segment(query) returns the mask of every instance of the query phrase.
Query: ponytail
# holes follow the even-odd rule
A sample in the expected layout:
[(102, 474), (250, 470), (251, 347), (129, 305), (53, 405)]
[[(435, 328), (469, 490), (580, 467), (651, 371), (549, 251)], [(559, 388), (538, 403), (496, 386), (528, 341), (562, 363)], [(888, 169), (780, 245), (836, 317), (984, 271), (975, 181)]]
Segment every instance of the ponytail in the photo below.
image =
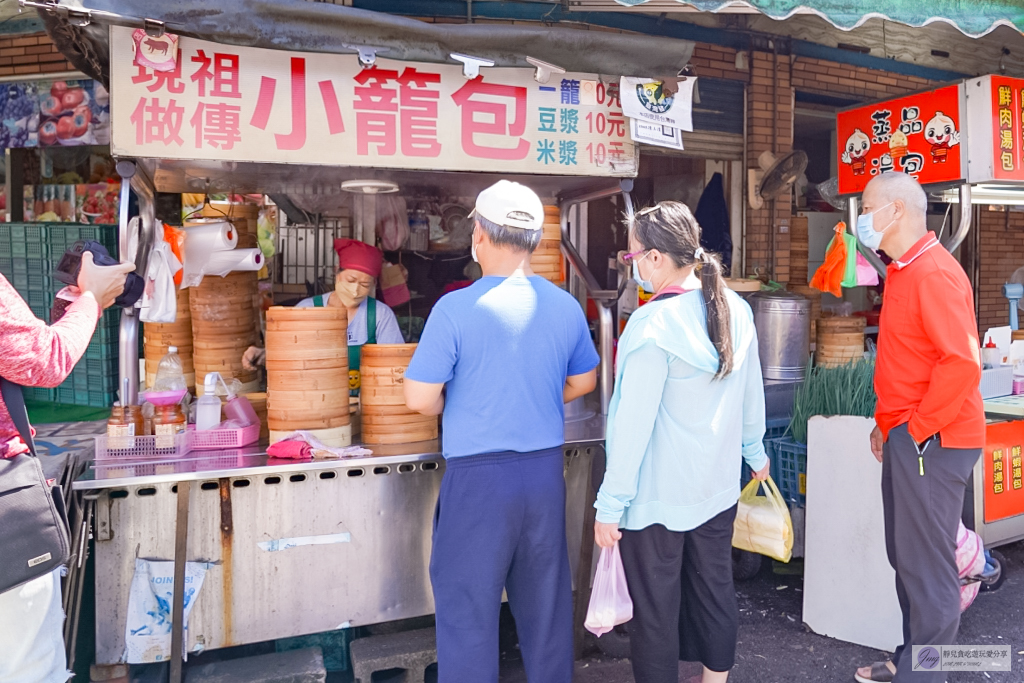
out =
[(629, 226), (638, 241), (645, 249), (656, 249), (670, 258), (679, 268), (694, 265), (701, 282), (701, 289), (705, 305), (707, 333), (719, 355), (719, 367), (714, 377), (719, 380), (732, 372), (734, 356), (731, 329), (731, 320), (721, 260), (717, 255), (706, 251), (700, 245), (700, 227), (687, 206), (679, 202), (665, 201), (635, 214)]
[(730, 374), (733, 368), (733, 349), (730, 313), (726, 297), (722, 263), (718, 256), (698, 248), (698, 266), (702, 292), (705, 303), (707, 332), (718, 353), (719, 366), (714, 379), (720, 379)]

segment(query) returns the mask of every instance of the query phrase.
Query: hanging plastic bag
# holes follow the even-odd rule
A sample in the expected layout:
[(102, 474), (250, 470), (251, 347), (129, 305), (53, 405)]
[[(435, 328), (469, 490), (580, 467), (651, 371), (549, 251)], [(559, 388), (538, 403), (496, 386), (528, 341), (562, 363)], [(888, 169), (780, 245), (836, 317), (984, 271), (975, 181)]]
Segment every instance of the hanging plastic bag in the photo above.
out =
[(843, 279), (841, 284), (843, 288), (850, 288), (858, 286), (857, 267), (859, 254), (857, 248), (857, 242), (854, 236), (844, 231), (842, 236), (845, 244), (847, 257), (846, 259)]
[[(765, 555), (786, 563), (791, 559), (794, 536), (793, 526), (789, 510), (774, 481), (770, 477), (764, 482), (753, 479), (746, 485), (740, 494), (734, 527), (733, 547), (751, 552)], [(758, 491), (763, 484), (766, 496), (759, 496)]]
[(152, 246), (148, 265), (140, 315), (140, 320), (145, 323), (172, 323), (176, 322), (177, 304), (174, 277), (183, 267), (172, 252), (171, 247), (164, 240), (159, 240)]
[(842, 296), (842, 286), (847, 264), (847, 242), (843, 237), (846, 233), (846, 224), (840, 221), (835, 228), (835, 235), (827, 248), (824, 262), (817, 270), (811, 280), (810, 286), (820, 291), (832, 294), (838, 297)]
[(618, 544), (608, 548), (602, 548), (599, 559), (584, 627), (598, 637), (612, 630), (616, 626), (627, 622), (633, 618), (633, 606), (628, 590)]
[(397, 195), (386, 194), (377, 196), (377, 211), (376, 232), (380, 239), (381, 245), (385, 251), (394, 251), (400, 249), (408, 237), (409, 226), (405, 199)]
[(857, 286), (875, 286), (879, 284), (879, 272), (865, 259), (863, 255), (857, 252), (856, 276)]
[[(966, 528), (960, 520), (957, 535), (956, 561), (960, 579), (980, 576), (985, 568), (986, 562), (984, 546), (982, 541), (976, 533)], [(960, 612), (965, 611), (973, 602), (979, 593), (981, 584), (977, 581), (973, 581), (961, 586), (960, 593)]]

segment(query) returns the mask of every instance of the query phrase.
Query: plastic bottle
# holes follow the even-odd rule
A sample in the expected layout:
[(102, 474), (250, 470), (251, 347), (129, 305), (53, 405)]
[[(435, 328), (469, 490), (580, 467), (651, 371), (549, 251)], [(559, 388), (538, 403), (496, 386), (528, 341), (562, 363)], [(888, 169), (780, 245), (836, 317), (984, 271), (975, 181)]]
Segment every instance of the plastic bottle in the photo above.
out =
[(221, 399), (216, 395), (217, 381), (222, 381), (218, 372), (211, 372), (206, 375), (204, 383), (204, 395), (198, 398), (196, 402), (196, 431), (212, 430), (221, 422)]
[(986, 343), (982, 348), (982, 357), (983, 369), (991, 369), (997, 367), (1001, 364), (1001, 359), (999, 350), (991, 338), (989, 337)]
[(1019, 395), (1024, 394), (1024, 362), (1018, 361), (1014, 366), (1013, 374), (1012, 391), (1013, 395)]
[(185, 391), (187, 387), (180, 358), (177, 354), (177, 347), (170, 346), (167, 353), (160, 361), (154, 382), (153, 390), (157, 392), (170, 391)]
[(259, 423), (260, 420), (250, 402), (243, 396), (238, 396), (230, 391), (225, 383), (224, 385), (227, 401), (224, 405), (223, 409), (226, 419), (235, 421), (246, 426)]

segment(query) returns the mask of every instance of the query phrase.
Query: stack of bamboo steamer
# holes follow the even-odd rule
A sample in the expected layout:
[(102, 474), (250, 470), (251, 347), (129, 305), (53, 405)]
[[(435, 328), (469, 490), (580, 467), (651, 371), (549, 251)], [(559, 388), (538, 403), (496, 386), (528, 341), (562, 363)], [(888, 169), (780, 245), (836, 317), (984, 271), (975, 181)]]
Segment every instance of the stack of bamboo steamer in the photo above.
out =
[(191, 318), (189, 289), (181, 290), (176, 289), (177, 307), (175, 323), (145, 323), (143, 329), (146, 378), (146, 388), (153, 388), (160, 361), (168, 352), (169, 347), (176, 347), (178, 356), (181, 360), (187, 386), (192, 391), (195, 387), (195, 371), (193, 361), (193, 334)]
[(225, 379), (236, 378), (243, 384), (243, 392), (256, 390), (257, 372), (243, 369), (242, 358), (247, 348), (257, 343), (259, 319), (256, 308), (258, 295), (257, 274), (251, 271), (231, 273), (224, 278), (205, 276), (200, 285), (191, 289), (190, 299), (197, 394), (202, 395), (206, 373), (217, 371)]
[(408, 409), (405, 404), (404, 389), (404, 376), (417, 344), (369, 344), (362, 347), (360, 363), (361, 385), (360, 389), (362, 430), (361, 437), (364, 442), (370, 444), (386, 444), (409, 443), (436, 439), (438, 435), (438, 416), (426, 416)]
[[(787, 288), (790, 291), (801, 295), (807, 298), (811, 301), (810, 317), (810, 338), (815, 341), (816, 337), (817, 322), (821, 317), (821, 291), (814, 288), (806, 284), (794, 284), (791, 282)], [(799, 283), (804, 281), (795, 281)]]
[(308, 430), (327, 446), (343, 447), (351, 444), (351, 428), (349, 412), (349, 392), (347, 318), (345, 309), (340, 307), (271, 307), (267, 312), (266, 334), (267, 416), (271, 443), (282, 440), (296, 430)]
[(260, 208), (257, 204), (250, 204), (219, 202), (211, 202), (202, 207), (202, 217), (209, 219), (227, 219), (234, 225), (239, 235), (237, 248), (254, 248), (258, 246), (258, 220)]
[(829, 317), (820, 319), (817, 324), (816, 361), (819, 366), (839, 366), (863, 358), (865, 334), (866, 318), (858, 316), (848, 317)]
[(561, 239), (560, 211), (558, 206), (545, 206), (541, 242), (531, 256), (531, 267), (535, 274), (539, 275), (556, 284), (561, 284), (565, 281), (564, 260), (560, 249)]
[(791, 219), (790, 242), (790, 282), (805, 283), (809, 281), (808, 272), (809, 251), (808, 218), (804, 216), (796, 216)]

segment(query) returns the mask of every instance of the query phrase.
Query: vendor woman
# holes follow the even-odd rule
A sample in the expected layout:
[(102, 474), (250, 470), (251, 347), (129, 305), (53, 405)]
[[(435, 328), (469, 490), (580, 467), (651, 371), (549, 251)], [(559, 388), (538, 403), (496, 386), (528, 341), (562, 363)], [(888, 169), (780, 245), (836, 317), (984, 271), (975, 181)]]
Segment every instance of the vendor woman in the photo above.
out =
[[(296, 307), (344, 307), (347, 313), (348, 325), (347, 331), (349, 355), (350, 387), (356, 396), (359, 386), (360, 349), (365, 344), (395, 344), (404, 342), (395, 314), (387, 305), (368, 295), (382, 270), (383, 254), (378, 248), (360, 241), (349, 239), (336, 239), (333, 246), (339, 257), (339, 270), (335, 278), (335, 288), (333, 292), (304, 299), (298, 303)], [(264, 362), (265, 354), (263, 349), (252, 347), (243, 356), (243, 363), (247, 369)]]

